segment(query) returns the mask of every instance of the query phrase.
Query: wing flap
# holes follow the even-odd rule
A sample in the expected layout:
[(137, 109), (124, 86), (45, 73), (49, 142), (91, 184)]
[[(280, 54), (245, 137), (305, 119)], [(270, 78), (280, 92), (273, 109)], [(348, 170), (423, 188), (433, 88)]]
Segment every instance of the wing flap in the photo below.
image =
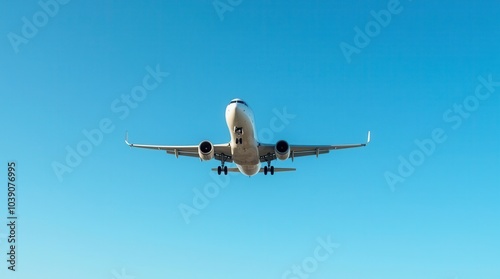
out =
[(317, 150), (313, 150), (297, 151), (293, 151), (293, 154), (290, 155), (290, 157), (296, 157), (309, 156), (325, 154), (330, 152), (329, 150), (321, 149)]
[(167, 150), (166, 153), (178, 156), (194, 157), (198, 157), (199, 159), (199, 155), (198, 152), (183, 151), (179, 151), (173, 150), (175, 151), (169, 150)]

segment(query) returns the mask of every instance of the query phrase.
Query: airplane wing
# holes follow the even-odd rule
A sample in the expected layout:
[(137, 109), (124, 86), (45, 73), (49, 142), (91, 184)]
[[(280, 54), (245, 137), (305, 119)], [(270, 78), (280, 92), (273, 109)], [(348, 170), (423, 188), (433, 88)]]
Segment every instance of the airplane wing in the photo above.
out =
[[(353, 144), (333, 145), (294, 145), (290, 144), (290, 157), (293, 161), (295, 157), (308, 156), (314, 155), (317, 157), (321, 154), (325, 154), (330, 152), (330, 150), (335, 150), (351, 148), (362, 147), (366, 146), (370, 141), (370, 131), (368, 131), (367, 139), (366, 143)], [(260, 144), (259, 147), (260, 161), (264, 162), (268, 160), (276, 160), (275, 148), (275, 144)]]
[[(198, 145), (180, 145), (176, 146), (166, 145), (160, 145), (138, 144), (130, 143), (128, 140), (128, 133), (127, 133), (125, 141), (126, 144), (131, 147), (167, 151), (165, 153), (175, 155), (177, 159), (179, 156), (183, 156), (200, 158), (198, 151)], [(231, 149), (229, 142), (224, 144), (213, 144), (214, 152), (214, 159), (221, 160), (224, 155), (225, 159), (225, 162), (232, 162)]]

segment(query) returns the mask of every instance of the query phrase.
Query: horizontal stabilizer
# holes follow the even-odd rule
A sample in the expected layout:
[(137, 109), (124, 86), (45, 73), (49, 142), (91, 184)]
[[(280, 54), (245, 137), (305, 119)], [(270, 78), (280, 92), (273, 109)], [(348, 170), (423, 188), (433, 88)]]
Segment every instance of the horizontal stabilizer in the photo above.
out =
[[(275, 166), (274, 171), (275, 172), (283, 172), (292, 171), (296, 171), (296, 168), (276, 168)], [(261, 168), (259, 172), (264, 172), (264, 168)]]
[[(274, 168), (274, 172), (283, 172), (292, 171), (296, 171), (296, 168)], [(228, 172), (240, 172), (238, 168), (227, 168)], [(212, 171), (218, 171), (218, 168), (212, 168)], [(264, 172), (264, 168), (261, 168), (259, 172)]]
[[(227, 168), (228, 172), (240, 172), (238, 168), (228, 168), (228, 170)], [(218, 171), (218, 168), (212, 168), (212, 171)]]

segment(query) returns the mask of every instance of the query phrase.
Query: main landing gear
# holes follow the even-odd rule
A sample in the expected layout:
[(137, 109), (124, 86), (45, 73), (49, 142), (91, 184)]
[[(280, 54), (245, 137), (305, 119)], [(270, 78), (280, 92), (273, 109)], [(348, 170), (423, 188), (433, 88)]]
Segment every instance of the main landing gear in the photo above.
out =
[(227, 175), (228, 171), (227, 166), (221, 167), (223, 166), (218, 166), (217, 173), (218, 171), (218, 175), (222, 175), (221, 174), (223, 171), (224, 175)]
[(265, 166), (264, 169), (264, 175), (268, 175), (267, 174), (269, 171), (271, 175), (274, 175), (274, 166), (271, 166), (271, 161), (267, 161), (268, 165), (269, 166)]
[(227, 166), (224, 166), (226, 158), (224, 154), (222, 154), (221, 159), (221, 166), (218, 166), (217, 171), (219, 176), (220, 175), (222, 174), (220, 173), (224, 173), (224, 175), (227, 175), (228, 171), (228, 170)]

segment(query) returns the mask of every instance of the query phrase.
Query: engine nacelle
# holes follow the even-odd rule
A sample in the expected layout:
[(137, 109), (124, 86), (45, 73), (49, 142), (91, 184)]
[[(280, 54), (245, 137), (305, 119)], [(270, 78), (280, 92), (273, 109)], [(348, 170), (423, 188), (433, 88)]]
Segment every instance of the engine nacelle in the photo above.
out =
[(209, 141), (203, 141), (199, 144), (198, 149), (199, 156), (202, 160), (206, 161), (210, 160), (214, 158), (214, 149), (213, 144)]
[(282, 160), (286, 160), (289, 158), (290, 154), (290, 147), (288, 143), (284, 140), (281, 140), (277, 142), (275, 146), (275, 152), (277, 159)]

